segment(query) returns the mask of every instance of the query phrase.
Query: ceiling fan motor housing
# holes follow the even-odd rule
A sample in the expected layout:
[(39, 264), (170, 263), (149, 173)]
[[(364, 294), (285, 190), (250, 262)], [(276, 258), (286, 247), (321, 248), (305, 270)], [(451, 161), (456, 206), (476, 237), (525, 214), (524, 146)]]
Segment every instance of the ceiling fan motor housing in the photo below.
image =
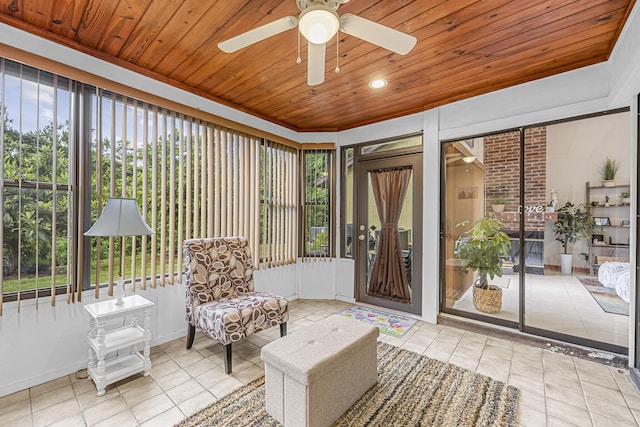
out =
[(337, 10), (340, 5), (348, 2), (350, 0), (296, 0), (297, 5), (301, 12), (311, 7), (316, 6), (321, 6), (328, 9)]

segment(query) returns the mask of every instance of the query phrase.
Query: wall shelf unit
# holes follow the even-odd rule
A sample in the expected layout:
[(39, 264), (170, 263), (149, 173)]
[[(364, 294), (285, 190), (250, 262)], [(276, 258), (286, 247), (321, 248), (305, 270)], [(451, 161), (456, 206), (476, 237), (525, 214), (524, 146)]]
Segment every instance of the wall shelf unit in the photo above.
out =
[(628, 225), (622, 225), (624, 220), (629, 225), (630, 215), (630, 205), (622, 203), (620, 196), (621, 192), (630, 192), (630, 184), (622, 184), (611, 186), (596, 185), (586, 182), (585, 189), (586, 196), (585, 200), (590, 209), (591, 218), (595, 220), (596, 224), (592, 232), (592, 237), (588, 244), (589, 273), (594, 276), (602, 263), (609, 261), (629, 261), (630, 253), (630, 229)]

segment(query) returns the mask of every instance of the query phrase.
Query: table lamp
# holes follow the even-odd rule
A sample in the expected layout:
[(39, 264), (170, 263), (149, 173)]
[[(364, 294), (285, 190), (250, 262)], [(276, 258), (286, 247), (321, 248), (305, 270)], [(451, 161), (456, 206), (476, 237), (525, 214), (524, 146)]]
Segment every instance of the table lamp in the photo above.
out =
[[(96, 222), (88, 231), (84, 233), (85, 236), (106, 237), (117, 237), (149, 235), (155, 233), (146, 223), (142, 217), (138, 208), (136, 199), (132, 198), (119, 198), (111, 197), (108, 200), (100, 216)], [(116, 288), (116, 305), (123, 305), (124, 287), (123, 273), (119, 266), (119, 275)], [(121, 252), (123, 249), (121, 242)]]

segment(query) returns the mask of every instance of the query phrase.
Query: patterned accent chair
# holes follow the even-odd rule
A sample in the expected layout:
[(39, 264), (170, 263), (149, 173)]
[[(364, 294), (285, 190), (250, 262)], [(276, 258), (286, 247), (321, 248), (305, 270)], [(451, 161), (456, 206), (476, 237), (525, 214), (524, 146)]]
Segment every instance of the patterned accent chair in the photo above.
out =
[(193, 344), (196, 328), (200, 329), (204, 334), (223, 344), (225, 352), (225, 373), (230, 374), (232, 370), (231, 353), (232, 344), (250, 335), (273, 326), (280, 325), (280, 336), (286, 335), (286, 324), (288, 320), (288, 302), (285, 298), (270, 293), (254, 291), (253, 264), (250, 247), (245, 237), (224, 237), (185, 240), (183, 245), (186, 277), (186, 316), (188, 324), (188, 330), (186, 348), (190, 349)]

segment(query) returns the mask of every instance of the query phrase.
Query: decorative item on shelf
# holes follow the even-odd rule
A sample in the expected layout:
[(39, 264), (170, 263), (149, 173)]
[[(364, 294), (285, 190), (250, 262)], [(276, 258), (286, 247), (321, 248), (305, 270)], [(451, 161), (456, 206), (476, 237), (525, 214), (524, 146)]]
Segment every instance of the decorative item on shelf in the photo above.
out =
[(493, 212), (499, 213), (503, 212), (506, 204), (506, 200), (502, 198), (497, 198), (492, 201), (492, 208)]
[(554, 225), (554, 231), (556, 238), (563, 246), (563, 253), (560, 254), (561, 262), (561, 272), (565, 274), (571, 274), (573, 263), (573, 254), (568, 254), (568, 243), (574, 244), (584, 238), (590, 238), (594, 224), (590, 216), (589, 207), (581, 204), (577, 206), (568, 201), (558, 211), (558, 218)]
[[(130, 198), (119, 198), (111, 197), (108, 200), (100, 216), (96, 222), (84, 235), (94, 237), (118, 237), (148, 235), (155, 233), (145, 222), (140, 213), (137, 204), (136, 199)], [(116, 286), (116, 305), (123, 305), (124, 285), (122, 263), (119, 261), (119, 275)], [(124, 243), (121, 239), (121, 254), (124, 250)]]
[(617, 160), (607, 157), (600, 168), (601, 177), (603, 182), (603, 187), (611, 187), (615, 186), (615, 177), (619, 168), (620, 164)]
[(553, 187), (550, 192), (551, 196), (551, 200), (547, 206), (547, 212), (555, 212), (555, 208), (557, 204), (558, 199), (557, 194), (557, 187)]
[(624, 191), (620, 193), (620, 196), (622, 204), (626, 206), (630, 205), (630, 192), (629, 192)]
[(610, 205), (609, 202), (610, 198), (607, 194), (605, 197), (605, 202), (604, 206), (607, 207), (611, 206)]
[[(503, 273), (502, 266), (503, 260), (509, 256), (511, 242), (507, 234), (499, 230), (505, 224), (494, 218), (483, 217), (474, 222), (470, 230), (456, 240), (454, 250), (454, 256), (462, 261), (462, 266), (467, 273), (470, 269), (477, 272), (478, 276), (473, 285), (473, 303), (477, 310), (487, 313), (498, 313), (501, 309), (502, 289), (498, 286), (489, 284), (488, 276), (492, 279), (496, 276), (501, 277)], [(466, 226), (470, 221), (463, 221), (455, 226), (459, 227)]]

